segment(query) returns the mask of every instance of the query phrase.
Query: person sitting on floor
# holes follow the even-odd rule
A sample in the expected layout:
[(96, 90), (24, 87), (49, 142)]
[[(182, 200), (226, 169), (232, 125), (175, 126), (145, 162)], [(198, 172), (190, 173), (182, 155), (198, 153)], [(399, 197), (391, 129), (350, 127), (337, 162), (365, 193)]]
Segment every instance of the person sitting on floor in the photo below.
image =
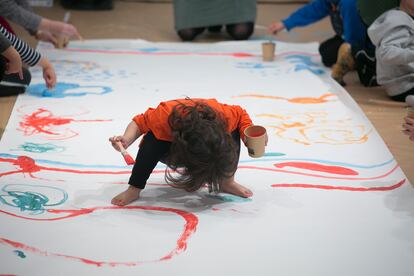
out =
[(356, 0), (314, 0), (296, 11), (283, 20), (271, 23), (268, 27), (269, 33), (276, 34), (285, 29), (289, 31), (295, 27), (306, 26), (316, 22), (330, 15), (332, 26), (335, 32), (335, 36), (322, 43), (319, 48), (323, 64), (328, 67), (332, 67), (332, 77), (340, 83), (344, 85), (343, 77), (348, 72), (354, 69), (354, 60), (351, 52), (353, 47), (360, 47), (366, 43), (366, 35), (365, 28), (357, 11), (356, 4)]
[(388, 11), (375, 20), (368, 30), (369, 35), (376, 48), (377, 70), (377, 79), (378, 83), (384, 86), (390, 98), (396, 101), (405, 101), (407, 96), (414, 95), (414, 42), (413, 38), (414, 34), (414, 1), (410, 0), (401, 0), (399, 8)]

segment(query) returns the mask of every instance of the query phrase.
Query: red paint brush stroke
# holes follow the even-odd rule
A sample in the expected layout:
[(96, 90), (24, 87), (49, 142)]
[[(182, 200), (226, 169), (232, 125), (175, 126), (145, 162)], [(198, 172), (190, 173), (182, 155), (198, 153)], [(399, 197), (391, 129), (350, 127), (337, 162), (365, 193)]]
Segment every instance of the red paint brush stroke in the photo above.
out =
[(390, 186), (366, 187), (358, 187), (336, 186), (325, 185), (307, 184), (275, 184), (271, 185), (272, 187), (279, 188), (311, 188), (315, 189), (332, 190), (337, 190), (354, 191), (358, 192), (379, 191), (388, 191), (396, 189), (400, 187), (405, 183), (406, 179), (402, 180), (396, 184)]
[(275, 167), (280, 168), (288, 167), (292, 167), (309, 170), (324, 172), (333, 174), (346, 175), (356, 175), (360, 174), (358, 172), (348, 168), (339, 166), (331, 166), (314, 163), (304, 162), (284, 162), (282, 163), (274, 164)]
[[(153, 211), (174, 213), (175, 214), (182, 217), (185, 221), (184, 229), (177, 241), (176, 246), (174, 249), (164, 256), (157, 260), (143, 261), (125, 262), (97, 261), (80, 257), (48, 252), (25, 244), (0, 237), (0, 243), (19, 249), (44, 256), (49, 256), (60, 257), (77, 261), (90, 265), (94, 265), (98, 267), (107, 266), (115, 267), (116, 266), (135, 266), (150, 263), (168, 260), (172, 259), (175, 256), (186, 250), (188, 240), (195, 231), (198, 224), (198, 219), (196, 215), (182, 210), (171, 208), (152, 206), (105, 206), (101, 207), (88, 208), (77, 210), (47, 210), (48, 212), (57, 214), (62, 213), (69, 213), (69, 215), (63, 217), (45, 220), (53, 220), (69, 218), (91, 213), (100, 210), (138, 210)], [(32, 219), (35, 220), (43, 220), (41, 219)]]

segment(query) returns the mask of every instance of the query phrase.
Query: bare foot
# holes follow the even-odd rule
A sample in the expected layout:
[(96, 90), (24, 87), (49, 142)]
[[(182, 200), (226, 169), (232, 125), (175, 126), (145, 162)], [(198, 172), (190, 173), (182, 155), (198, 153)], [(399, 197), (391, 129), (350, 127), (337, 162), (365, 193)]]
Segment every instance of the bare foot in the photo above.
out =
[(128, 188), (128, 189), (114, 197), (111, 202), (113, 205), (124, 206), (129, 204), (134, 201), (138, 199), (142, 190), (143, 189), (140, 189), (130, 185)]
[(221, 185), (220, 186), (220, 192), (222, 192), (227, 193), (246, 198), (251, 197), (253, 194), (253, 192), (249, 189), (245, 187), (234, 181), (234, 176), (227, 181)]

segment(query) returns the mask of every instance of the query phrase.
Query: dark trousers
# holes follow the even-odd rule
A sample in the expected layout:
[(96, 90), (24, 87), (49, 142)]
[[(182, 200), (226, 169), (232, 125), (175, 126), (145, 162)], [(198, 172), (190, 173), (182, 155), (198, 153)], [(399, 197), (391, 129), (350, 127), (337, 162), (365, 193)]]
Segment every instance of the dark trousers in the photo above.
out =
[[(254, 22), (247, 22), (243, 23), (227, 24), (225, 29), (232, 39), (237, 40), (247, 40), (252, 34), (254, 30)], [(206, 27), (200, 27), (198, 28), (192, 28), (180, 30), (177, 31), (178, 36), (184, 41), (191, 41), (195, 39), (194, 38), (205, 31)], [(221, 32), (222, 26), (218, 25), (216, 26), (211, 26), (207, 27), (208, 31), (215, 33)]]
[[(153, 170), (156, 166), (159, 161), (163, 162), (168, 157), (169, 149), (170, 151), (171, 142), (159, 140), (156, 138), (152, 132), (148, 132), (143, 138), (134, 164), (130, 178), (128, 183), (133, 186), (144, 190), (148, 178), (149, 178)], [(238, 157), (240, 153), (240, 134), (238, 130), (236, 130), (231, 133), (232, 137), (235, 142), (238, 149)]]
[(395, 101), (404, 102), (405, 102), (406, 97), (410, 95), (414, 95), (414, 88), (411, 89), (405, 92), (394, 96), (390, 96), (391, 99)]
[(344, 42), (344, 40), (339, 36), (337, 35), (321, 43), (319, 47), (319, 52), (321, 56), (322, 60), (322, 62), (325, 66), (329, 67), (333, 66), (336, 63), (338, 51), (340, 47)]
[(31, 80), (31, 75), (29, 70), (23, 67), (23, 80), (21, 80), (18, 74), (5, 74), (6, 66), (6, 60), (0, 55), (0, 96), (10, 96), (19, 94), (24, 93)]

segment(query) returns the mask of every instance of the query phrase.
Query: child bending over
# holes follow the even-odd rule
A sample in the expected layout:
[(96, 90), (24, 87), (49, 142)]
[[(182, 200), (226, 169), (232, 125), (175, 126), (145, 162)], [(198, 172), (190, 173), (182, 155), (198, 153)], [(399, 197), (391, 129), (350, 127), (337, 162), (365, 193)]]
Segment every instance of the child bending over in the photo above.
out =
[(376, 47), (377, 69), (377, 79), (378, 83), (384, 86), (391, 99), (398, 101), (405, 101), (406, 96), (414, 95), (414, 18), (414, 0), (401, 0), (399, 8), (387, 11), (374, 21), (374, 23), (368, 28), (368, 33), (372, 41)]
[(249, 197), (253, 195), (252, 191), (236, 182), (234, 178), (238, 163), (240, 151), (240, 138), (244, 141), (244, 130), (253, 124), (250, 117), (240, 106), (223, 104), (214, 99), (191, 99), (187, 98), (161, 102), (156, 109), (149, 108), (145, 113), (135, 116), (126, 129), (122, 136), (114, 136), (109, 139), (115, 149), (121, 151), (117, 144), (118, 140), (126, 148), (142, 135), (144, 136), (139, 149), (129, 182), (130, 187), (112, 199), (112, 204), (123, 206), (137, 200), (145, 186), (146, 182), (159, 160), (168, 166), (165, 173), (166, 180), (172, 187), (184, 189), (189, 192), (195, 191), (207, 184), (210, 192), (224, 192), (243, 197)]

